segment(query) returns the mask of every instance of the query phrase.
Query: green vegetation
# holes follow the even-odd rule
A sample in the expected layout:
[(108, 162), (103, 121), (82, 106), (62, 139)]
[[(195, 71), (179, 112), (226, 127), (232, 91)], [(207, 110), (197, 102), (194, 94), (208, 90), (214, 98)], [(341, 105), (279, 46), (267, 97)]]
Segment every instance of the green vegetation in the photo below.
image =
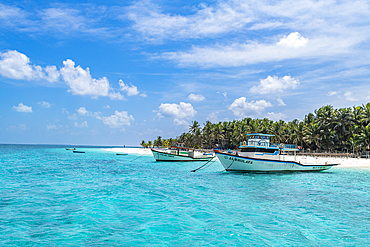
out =
[[(278, 121), (274, 122), (266, 118), (262, 119), (257, 119), (245, 118), (241, 120), (236, 120), (228, 122), (221, 122), (214, 124), (208, 121), (201, 127), (197, 121), (192, 122), (187, 133), (183, 133), (175, 139), (163, 139), (159, 136), (153, 143), (154, 146), (167, 146), (175, 142), (182, 142), (188, 147), (212, 149), (215, 148), (227, 148), (236, 149), (239, 145), (239, 143), (245, 140), (245, 135), (249, 133), (266, 133), (275, 135), (273, 142), (282, 143), (296, 144), (304, 149), (308, 149), (320, 152), (350, 152), (355, 153), (369, 148), (370, 142), (370, 103), (365, 105), (349, 108), (344, 108), (334, 109), (331, 105), (324, 106), (305, 116), (302, 121), (296, 119), (290, 122)], [(141, 146), (151, 147), (151, 141), (147, 145), (143, 139)]]

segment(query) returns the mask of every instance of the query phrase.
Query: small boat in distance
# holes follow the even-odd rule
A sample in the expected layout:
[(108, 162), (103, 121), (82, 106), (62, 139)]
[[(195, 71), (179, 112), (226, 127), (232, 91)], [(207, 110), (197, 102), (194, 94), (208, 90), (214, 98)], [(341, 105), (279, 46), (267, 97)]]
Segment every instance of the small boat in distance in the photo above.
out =
[(213, 159), (214, 157), (213, 153), (208, 153), (197, 151), (193, 149), (184, 147), (184, 143), (176, 143), (172, 146), (171, 146), (166, 149), (157, 149), (151, 148), (151, 150), (156, 161), (168, 161), (173, 162), (194, 161), (209, 161)]
[(116, 155), (129, 155), (126, 153), (116, 153)]
[(340, 164), (304, 164), (298, 161), (285, 161), (282, 152), (294, 152), (294, 157), (296, 158), (295, 152), (298, 151), (298, 146), (291, 144), (281, 144), (271, 143), (270, 140), (273, 135), (267, 134), (254, 133), (252, 134), (247, 134), (247, 140), (240, 143), (239, 151), (235, 152), (222, 152), (218, 150), (214, 150), (216, 155), (226, 171), (235, 172), (282, 172), (305, 171), (320, 171), (330, 169), (330, 168)]
[(85, 153), (85, 151), (78, 151), (74, 150), (73, 153)]
[(64, 148), (67, 150), (76, 150), (76, 148)]

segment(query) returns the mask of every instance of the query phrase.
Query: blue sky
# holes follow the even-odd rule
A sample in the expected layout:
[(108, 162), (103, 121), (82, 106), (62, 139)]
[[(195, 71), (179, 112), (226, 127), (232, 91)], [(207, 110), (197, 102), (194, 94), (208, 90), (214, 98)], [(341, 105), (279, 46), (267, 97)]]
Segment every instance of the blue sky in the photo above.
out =
[(153, 140), (160, 136), (164, 138), (175, 137), (188, 130), (191, 121), (196, 120), (202, 124), (208, 120), (214, 123), (248, 117), (290, 121), (294, 119), (302, 119), (307, 114), (322, 106), (330, 104), (336, 107), (352, 107), (370, 102), (370, 44), (370, 1), (305, 1), (301, 0), (269, 1), (236, 0), (230, 1), (143, 1), (16, 1), (0, 1), (0, 143), (61, 144), (118, 145), (137, 145), (143, 140)]

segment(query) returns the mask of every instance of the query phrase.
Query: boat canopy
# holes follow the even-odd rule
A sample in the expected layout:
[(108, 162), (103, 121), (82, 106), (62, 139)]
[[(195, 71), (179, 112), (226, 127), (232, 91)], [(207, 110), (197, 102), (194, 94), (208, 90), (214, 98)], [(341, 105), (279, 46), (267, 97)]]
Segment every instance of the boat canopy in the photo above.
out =
[(271, 143), (270, 141), (271, 137), (276, 136), (271, 134), (252, 133), (246, 135), (247, 137), (247, 141), (245, 141), (241, 142), (239, 148), (258, 148), (275, 149), (279, 149), (283, 151), (298, 151), (298, 146), (294, 144), (283, 144)]

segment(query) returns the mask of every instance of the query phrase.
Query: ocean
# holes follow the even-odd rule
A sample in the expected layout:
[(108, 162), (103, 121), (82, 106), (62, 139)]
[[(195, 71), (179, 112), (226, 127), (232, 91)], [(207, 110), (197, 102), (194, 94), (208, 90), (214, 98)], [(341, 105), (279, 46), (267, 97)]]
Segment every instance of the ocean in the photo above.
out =
[(98, 147), (91, 148), (79, 147), (85, 153), (77, 154), (67, 150), (62, 146), (22, 145), (0, 145), (0, 246), (370, 246), (370, 168), (343, 168), (335, 167), (325, 172), (253, 174), (233, 173), (224, 172), (221, 163), (215, 162), (205, 169), (190, 173), (205, 162), (176, 163), (166, 162), (156, 162), (152, 156), (136, 154), (118, 155)]

